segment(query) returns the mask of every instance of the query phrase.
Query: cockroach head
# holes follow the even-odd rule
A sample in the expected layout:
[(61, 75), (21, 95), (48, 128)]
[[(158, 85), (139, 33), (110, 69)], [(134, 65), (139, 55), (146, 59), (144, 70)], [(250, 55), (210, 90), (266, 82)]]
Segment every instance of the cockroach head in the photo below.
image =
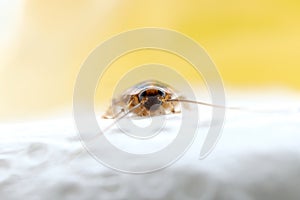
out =
[(146, 109), (149, 110), (151, 109), (154, 110), (158, 109), (159, 107), (163, 102), (162, 100), (164, 99), (166, 95), (165, 91), (160, 88), (159, 88), (153, 87), (155, 88), (147, 88), (141, 91), (138, 96), (139, 100)]

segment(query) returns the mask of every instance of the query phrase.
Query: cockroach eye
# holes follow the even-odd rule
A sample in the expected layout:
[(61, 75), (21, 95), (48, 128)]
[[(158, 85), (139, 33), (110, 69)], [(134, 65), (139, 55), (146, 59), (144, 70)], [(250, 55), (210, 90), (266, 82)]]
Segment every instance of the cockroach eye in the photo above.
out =
[(147, 91), (146, 90), (142, 92), (141, 92), (138, 97), (140, 102), (141, 101), (147, 96)]
[(161, 90), (158, 90), (158, 94), (162, 97), (165, 97), (165, 92)]

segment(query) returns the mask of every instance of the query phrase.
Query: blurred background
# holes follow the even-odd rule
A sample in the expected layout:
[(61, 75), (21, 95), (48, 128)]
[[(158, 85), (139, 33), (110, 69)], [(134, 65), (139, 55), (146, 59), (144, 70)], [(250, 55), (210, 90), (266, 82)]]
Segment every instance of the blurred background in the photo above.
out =
[[(93, 49), (102, 42), (121, 32), (142, 27), (161, 27), (175, 30), (192, 38), (205, 48), (217, 66), (224, 81), (225, 88), (234, 88), (246, 90), (256, 88), (284, 88), (291, 90), (300, 91), (300, 80), (299, 76), (300, 68), (300, 2), (295, 0), (262, 0), (245, 1), (241, 0), (219, 1), (214, 0), (196, 1), (138, 1), (116, 0), (106, 1), (86, 0), (72, 1), (68, 0), (60, 1), (17, 0), (13, 1), (0, 0), (0, 121), (23, 120), (38, 116), (43, 116), (62, 111), (72, 112), (72, 98), (75, 81), (81, 65)], [(167, 63), (172, 66), (179, 62), (175, 59), (170, 61), (170, 55), (162, 56), (156, 56), (157, 52), (139, 52), (118, 63), (125, 68), (138, 60), (140, 63), (150, 58), (158, 58), (157, 62)], [(111, 72), (110, 77), (115, 80), (121, 77), (117, 73)], [(184, 72), (189, 73), (189, 68), (183, 65)]]

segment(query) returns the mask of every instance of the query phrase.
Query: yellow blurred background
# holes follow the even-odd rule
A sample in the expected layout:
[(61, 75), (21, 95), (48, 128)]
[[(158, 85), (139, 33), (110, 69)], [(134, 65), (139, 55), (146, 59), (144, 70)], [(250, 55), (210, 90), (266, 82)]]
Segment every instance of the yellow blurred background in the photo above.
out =
[(19, 0), (13, 1), (3, 0), (0, 4), (0, 120), (23, 120), (33, 116), (47, 115), (52, 112), (66, 109), (71, 111), (73, 87), (81, 65), (93, 49), (102, 42), (114, 35), (129, 30), (142, 27), (159, 27), (172, 29), (180, 32), (192, 38), (205, 48), (217, 66), (224, 81), (225, 87), (250, 88), (276, 86), (291, 88), (296, 90), (300, 90), (300, 78), (298, 78), (300, 69), (300, 1), (292, 0), (287, 1), (279, 0), (259, 0), (245, 1), (241, 0), (219, 1), (210, 0), (200, 1), (140, 1), (114, 0), (110, 1), (80, 0), (76, 1), (64, 0), (39, 1), (35, 0)]

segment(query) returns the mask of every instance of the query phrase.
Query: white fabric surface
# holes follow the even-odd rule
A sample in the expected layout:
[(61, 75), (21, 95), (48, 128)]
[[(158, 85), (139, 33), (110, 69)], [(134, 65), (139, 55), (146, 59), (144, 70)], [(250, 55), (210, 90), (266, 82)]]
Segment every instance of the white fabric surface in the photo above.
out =
[[(198, 160), (199, 154), (207, 128), (207, 124), (204, 119), (199, 128), (198, 136), (190, 148), (183, 157), (170, 167), (155, 173), (140, 175), (124, 174), (110, 169), (98, 163), (88, 153), (83, 153), (71, 160), (77, 152), (82, 149), (81, 143), (76, 138), (76, 132), (73, 119), (68, 117), (20, 123), (9, 123), (0, 125), (0, 200), (23, 199), (33, 200), (40, 199), (46, 200), (61, 199), (99, 199), (104, 200), (133, 199), (167, 199), (190, 200), (194, 199), (249, 200), (255, 199), (274, 200), (280, 200), (284, 199), (295, 200), (300, 200), (300, 113), (267, 114), (235, 111), (229, 111), (221, 138), (212, 153), (205, 160)], [(118, 146), (127, 146), (122, 134), (114, 134), (112, 140), (119, 141)], [(172, 118), (170, 123), (177, 123), (176, 118)], [(293, 99), (294, 105), (288, 104), (292, 106), (297, 105), (297, 100)], [(255, 101), (248, 98), (248, 102)]]

